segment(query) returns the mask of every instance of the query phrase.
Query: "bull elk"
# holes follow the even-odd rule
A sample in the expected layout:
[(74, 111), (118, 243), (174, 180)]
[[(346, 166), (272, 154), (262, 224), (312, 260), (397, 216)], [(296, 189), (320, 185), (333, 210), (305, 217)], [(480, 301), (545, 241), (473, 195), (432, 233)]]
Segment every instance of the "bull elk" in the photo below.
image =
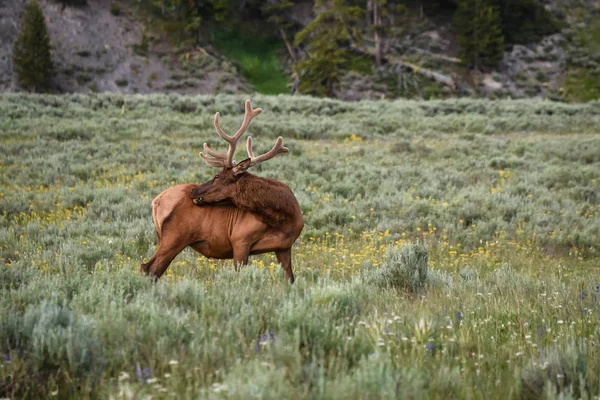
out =
[(232, 136), (225, 134), (220, 126), (218, 112), (214, 118), (214, 126), (219, 136), (229, 143), (229, 151), (224, 154), (215, 152), (204, 143), (205, 154), (200, 151), (200, 158), (210, 166), (223, 169), (205, 184), (185, 184), (174, 186), (162, 192), (152, 202), (153, 218), (158, 240), (158, 247), (151, 259), (139, 267), (140, 271), (158, 278), (164, 273), (174, 258), (188, 246), (208, 258), (223, 259), (233, 259), (235, 270), (248, 263), (249, 256), (273, 251), (291, 283), (294, 282), (291, 247), (302, 231), (304, 224), (301, 209), (291, 190), (278, 180), (257, 177), (246, 171), (253, 166), (289, 151), (283, 144), (283, 140), (280, 136), (271, 150), (255, 158), (252, 148), (252, 137), (247, 137), (247, 150), (249, 158), (237, 163), (233, 159), (237, 143), (254, 117), (261, 113), (262, 109), (252, 109), (250, 100), (246, 100), (244, 121), (238, 131)]

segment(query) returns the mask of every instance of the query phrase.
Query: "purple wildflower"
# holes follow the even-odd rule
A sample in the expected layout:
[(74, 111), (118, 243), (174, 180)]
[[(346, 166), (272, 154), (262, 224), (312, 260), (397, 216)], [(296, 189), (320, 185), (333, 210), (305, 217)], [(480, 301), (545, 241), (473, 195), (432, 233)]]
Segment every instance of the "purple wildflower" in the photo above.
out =
[(538, 339), (541, 339), (543, 334), (543, 330), (541, 326), (539, 329), (538, 327), (537, 334)]
[(582, 291), (580, 294), (580, 299), (583, 300), (587, 297), (587, 293), (586, 291)]
[(434, 350), (434, 344), (430, 342), (427, 345), (427, 350), (431, 352)]
[(600, 293), (600, 285), (596, 285), (594, 288), (594, 291), (598, 293), (599, 291)]
[(459, 312), (456, 312), (456, 317), (458, 321), (459, 324), (462, 320), (463, 319), (463, 315), (461, 311), (457, 311)]
[(9, 354), (4, 354), (3, 358), (6, 363), (10, 363), (11, 362), (11, 358)]
[(257, 353), (261, 350), (262, 346), (267, 344), (268, 343), (274, 344), (275, 338), (275, 334), (273, 329), (271, 329), (268, 334), (266, 333), (260, 334), (257, 338), (254, 348)]
[(146, 384), (147, 379), (151, 377), (151, 369), (147, 367), (142, 370), (141, 366), (138, 364), (136, 368), (136, 378), (137, 380), (142, 382), (142, 384)]
[(254, 348), (256, 353), (259, 353), (261, 348), (260, 342), (260, 338), (257, 338)]

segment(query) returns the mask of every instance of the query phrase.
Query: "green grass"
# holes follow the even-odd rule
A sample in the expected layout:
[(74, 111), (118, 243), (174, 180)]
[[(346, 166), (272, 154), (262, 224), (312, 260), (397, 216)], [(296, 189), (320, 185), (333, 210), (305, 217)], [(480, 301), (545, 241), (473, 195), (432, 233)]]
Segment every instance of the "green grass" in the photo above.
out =
[(235, 61), (240, 65), (242, 74), (259, 94), (279, 94), (290, 93), (287, 84), (289, 79), (285, 73), (278, 54), (285, 49), (282, 42), (264, 39), (260, 35), (221, 29), (213, 29), (211, 33), (211, 39), (222, 53), (227, 57)]
[(236, 274), (230, 261), (213, 261), (185, 249), (157, 284), (137, 273), (137, 266), (152, 255), (155, 237), (150, 205), (152, 198), (172, 184), (207, 181), (214, 173), (196, 155), (205, 140), (214, 148), (222, 148), (212, 125), (213, 113), (220, 110), (225, 131), (236, 130), (243, 116), (243, 98), (235, 96), (208, 97), (95, 95), (41, 96), (14, 94), (0, 97), (0, 398), (249, 398), (326, 398), (331, 399), (416, 398), (594, 398), (599, 396), (600, 288), (598, 264), (600, 245), (600, 102), (572, 105), (542, 101), (489, 101), (473, 100), (369, 102), (350, 103), (293, 96), (255, 96), (252, 106), (265, 110), (249, 127), (258, 151), (269, 149), (276, 137), (282, 135), (291, 152), (256, 168), (256, 175), (281, 179), (292, 188), (305, 214), (306, 228), (292, 251), (296, 283), (290, 287), (272, 254), (252, 258), (252, 264)]
[(600, 21), (596, 19), (581, 27), (576, 29), (572, 32), (572, 47), (569, 56), (569, 67), (565, 79), (565, 93), (567, 100), (583, 102), (600, 99)]
[(565, 84), (566, 96), (572, 101), (590, 101), (600, 99), (600, 71), (595, 71), (587, 69), (572, 68), (566, 73)]

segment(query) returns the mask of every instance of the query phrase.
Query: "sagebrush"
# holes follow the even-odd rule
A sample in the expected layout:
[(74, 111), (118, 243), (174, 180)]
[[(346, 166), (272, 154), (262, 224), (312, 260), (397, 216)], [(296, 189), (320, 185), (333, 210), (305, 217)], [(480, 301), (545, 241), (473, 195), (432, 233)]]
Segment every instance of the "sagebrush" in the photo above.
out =
[(274, 137), (282, 135), (291, 153), (256, 168), (255, 174), (280, 179), (292, 188), (303, 210), (307, 228), (294, 248), (295, 285), (289, 285), (272, 254), (251, 258), (251, 265), (235, 273), (231, 261), (208, 260), (191, 251), (183, 251), (158, 283), (139, 275), (137, 265), (151, 256), (155, 241), (150, 202), (155, 195), (176, 183), (207, 181), (215, 172), (202, 164), (197, 153), (205, 142), (218, 149), (212, 122), (214, 112), (221, 111), (223, 128), (238, 126), (244, 100), (235, 96), (208, 97), (92, 95), (56, 96), (2, 95), (0, 103), (0, 398), (132, 398), (148, 396), (156, 398), (447, 398), (591, 398), (600, 395), (599, 314), (600, 281), (597, 273), (599, 239), (600, 104), (569, 105), (538, 101), (341, 102), (300, 97), (256, 97), (252, 103), (264, 110), (249, 129), (260, 151), (267, 150)]

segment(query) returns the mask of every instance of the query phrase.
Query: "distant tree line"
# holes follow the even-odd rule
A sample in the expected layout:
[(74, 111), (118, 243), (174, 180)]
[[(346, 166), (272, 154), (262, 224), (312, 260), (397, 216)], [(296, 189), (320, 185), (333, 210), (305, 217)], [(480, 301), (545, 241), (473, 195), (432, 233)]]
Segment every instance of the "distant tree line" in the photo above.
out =
[[(296, 14), (296, 7), (307, 1), (281, 0), (147, 0), (144, 4), (162, 23), (173, 37), (199, 46), (205, 40), (208, 32), (218, 25), (234, 29), (251, 24), (260, 26), (260, 34), (279, 37), (286, 46), (300, 92), (321, 96), (332, 96), (341, 77), (348, 71), (364, 63), (365, 55), (369, 56), (376, 69), (386, 62), (382, 43), (387, 38), (401, 35), (409, 14), (418, 18), (426, 16), (434, 18), (451, 16), (460, 51), (460, 60), (470, 68), (484, 70), (494, 68), (502, 58), (505, 47), (518, 43), (528, 43), (559, 30), (559, 24), (545, 9), (539, 0), (317, 0), (313, 4), (313, 19), (306, 25)], [(30, 0), (15, 49), (15, 68), (22, 86), (42, 90), (46, 87), (52, 72), (49, 41), (42, 13), (36, 0)], [(87, 0), (53, 0), (67, 6), (83, 6)]]
[(463, 63), (470, 68), (482, 70), (494, 68), (502, 59), (505, 48), (513, 44), (533, 42), (560, 29), (558, 23), (545, 9), (539, 0), (317, 0), (313, 2), (313, 20), (306, 25), (301, 24), (295, 12), (295, 6), (307, 3), (293, 0), (151, 0), (152, 11), (159, 17), (175, 22), (173, 28), (181, 35), (193, 38), (196, 44), (201, 43), (203, 29), (219, 24), (233, 27), (245, 23), (261, 23), (262, 34), (279, 36), (286, 46), (298, 84), (297, 88), (300, 92), (321, 96), (331, 96), (341, 77), (364, 58), (365, 52), (372, 56), (373, 64), (378, 67), (385, 63), (382, 42), (387, 37), (401, 34), (408, 13), (435, 18), (439, 15), (451, 16), (460, 49), (460, 57)]

